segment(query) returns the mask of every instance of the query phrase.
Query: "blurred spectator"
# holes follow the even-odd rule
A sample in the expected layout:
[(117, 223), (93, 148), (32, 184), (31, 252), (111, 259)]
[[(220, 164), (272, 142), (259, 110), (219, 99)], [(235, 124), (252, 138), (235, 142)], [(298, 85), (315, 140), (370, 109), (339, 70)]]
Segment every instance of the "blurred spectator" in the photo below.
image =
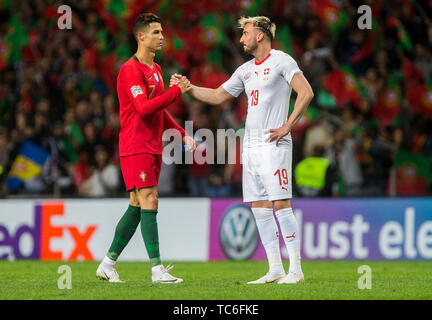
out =
[(56, 142), (57, 147), (63, 160), (69, 163), (74, 164), (78, 161), (78, 156), (74, 147), (72, 140), (65, 133), (65, 129), (61, 121), (56, 121), (53, 125), (52, 130), (52, 134)]
[(85, 152), (90, 156), (94, 153), (96, 146), (102, 144), (95, 126), (92, 122), (88, 122), (84, 125), (83, 130), (84, 138), (84, 142), (81, 147), (81, 150)]
[(362, 190), (363, 196), (386, 196), (386, 191), (387, 183), (389, 176), (390, 169), (392, 165), (392, 145), (389, 139), (388, 129), (380, 129), (375, 126), (372, 126), (366, 129), (362, 147), (362, 151), (368, 155), (367, 165), (363, 169), (364, 182)]
[[(209, 179), (212, 165), (207, 162), (206, 159), (213, 159), (213, 155), (207, 154), (208, 150), (212, 151), (213, 145), (211, 145), (209, 141), (206, 141), (205, 134), (209, 133), (210, 123), (209, 119), (205, 113), (205, 105), (198, 101), (191, 102), (189, 107), (191, 120), (193, 123), (193, 129), (195, 133), (197, 138), (198, 136), (197, 147), (193, 154), (193, 163), (188, 166), (188, 183), (189, 193), (193, 196), (207, 196), (208, 192)], [(199, 134), (201, 129), (205, 131), (201, 131), (202, 136)]]
[(344, 191), (340, 190), (337, 192), (341, 195), (352, 196), (357, 196), (361, 195), (363, 179), (361, 169), (357, 159), (356, 145), (352, 139), (346, 137), (344, 127), (338, 127), (333, 134), (333, 143), (327, 149), (325, 155), (329, 162), (337, 168), (341, 181), (343, 183)]
[(415, 46), (415, 55), (414, 62), (416, 67), (422, 72), (423, 78), (428, 80), (432, 79), (432, 60), (431, 49), (426, 46), (422, 43), (417, 43)]
[(306, 78), (310, 79), (310, 83), (313, 89), (317, 90), (320, 87), (321, 79), (327, 71), (326, 63), (332, 53), (331, 49), (327, 47), (321, 45), (321, 41), (319, 33), (317, 33), (307, 38), (305, 52), (302, 57), (300, 62), (304, 72)]
[(80, 190), (80, 188), (83, 182), (90, 178), (91, 172), (88, 153), (81, 151), (78, 156), (78, 160), (76, 164), (74, 165), (72, 169), (73, 173), (73, 179), (75, 187), (76, 190)]
[(96, 131), (101, 132), (106, 124), (105, 113), (104, 105), (103, 102), (102, 97), (99, 91), (94, 90), (90, 93), (89, 100), (89, 105), (91, 106), (92, 114), (92, 121), (96, 129)]
[(84, 138), (82, 132), (75, 119), (75, 114), (74, 109), (70, 108), (66, 110), (64, 117), (65, 133), (71, 140), (76, 150), (83, 144), (84, 140)]
[(332, 190), (333, 186), (337, 180), (336, 170), (334, 165), (324, 157), (325, 150), (323, 146), (319, 145), (314, 145), (311, 156), (304, 159), (297, 164), (294, 171), (295, 184), (293, 186), (296, 194), (302, 197), (332, 197)]
[(6, 128), (2, 127), (0, 127), (0, 196), (5, 195), (6, 193), (5, 179), (8, 168), (10, 150), (11, 145), (8, 142), (8, 133)]
[(79, 127), (82, 128), (91, 120), (91, 111), (93, 110), (87, 100), (82, 100), (76, 104), (75, 118)]
[(235, 145), (233, 149), (229, 149), (230, 147), (228, 144), (227, 151), (227, 157), (226, 155), (227, 163), (225, 166), (224, 175), (224, 181), (226, 184), (230, 184), (231, 188), (231, 192), (235, 194), (242, 194), (242, 150), (240, 140), (243, 137), (238, 137), (236, 141)]
[(326, 117), (322, 115), (309, 129), (306, 133), (305, 136), (304, 148), (303, 155), (305, 158), (312, 157), (314, 147), (317, 145), (323, 146), (325, 148), (331, 144), (333, 139), (331, 135), (331, 126)]
[[(188, 184), (189, 192), (191, 196), (208, 196), (208, 189), (211, 166), (204, 160), (207, 156), (207, 148), (211, 148), (204, 142), (197, 144), (197, 147), (194, 153), (193, 163), (189, 166), (188, 175)], [(195, 160), (200, 158), (200, 161)]]
[(369, 68), (366, 73), (365, 75), (360, 77), (360, 81), (366, 90), (366, 94), (367, 98), (371, 101), (375, 101), (377, 97), (377, 93), (380, 91), (384, 84), (383, 78), (379, 77), (379, 76), (375, 68)]
[(105, 148), (101, 146), (95, 148), (94, 162), (95, 163), (91, 170), (92, 172), (89, 178), (83, 181), (79, 186), (79, 194), (83, 196), (94, 197), (104, 197), (111, 196), (116, 193), (118, 188), (120, 184), (120, 173), (118, 167), (114, 165), (109, 163), (109, 157), (107, 152)]
[(353, 105), (352, 104), (348, 104), (343, 108), (341, 117), (343, 123), (342, 127), (343, 135), (348, 138), (357, 137), (358, 137), (360, 128), (356, 118), (357, 111)]

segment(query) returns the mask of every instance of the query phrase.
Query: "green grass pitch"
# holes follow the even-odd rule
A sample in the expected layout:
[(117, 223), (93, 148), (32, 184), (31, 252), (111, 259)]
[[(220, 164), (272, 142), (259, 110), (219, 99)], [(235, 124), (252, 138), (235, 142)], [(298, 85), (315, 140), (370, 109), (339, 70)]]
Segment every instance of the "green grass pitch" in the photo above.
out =
[[(286, 300), (294, 299), (311, 300), (339, 299), (344, 300), (361, 300), (376, 299), (380, 300), (397, 299), (432, 299), (432, 261), (393, 261), (389, 262), (371, 261), (303, 261), (302, 265), (306, 282), (293, 285), (268, 284), (264, 285), (246, 285), (247, 281), (254, 280), (267, 272), (267, 261), (248, 261), (186, 262), (176, 262), (172, 274), (183, 278), (186, 282), (179, 284), (151, 284), (149, 263), (129, 262), (117, 262), (117, 269), (121, 277), (126, 283), (110, 283), (96, 279), (95, 274), (98, 262), (76, 262), (0, 261), (0, 300), (13, 299), (13, 300), (32, 299), (65, 300), (69, 299), (82, 300), (100, 299), (131, 300), (139, 299), (146, 300)], [(62, 264), (70, 266), (72, 273), (72, 289), (59, 289), (57, 283), (60, 276), (58, 269)], [(363, 275), (356, 272), (361, 265), (369, 265), (372, 271), (372, 289), (358, 289), (358, 279)]]

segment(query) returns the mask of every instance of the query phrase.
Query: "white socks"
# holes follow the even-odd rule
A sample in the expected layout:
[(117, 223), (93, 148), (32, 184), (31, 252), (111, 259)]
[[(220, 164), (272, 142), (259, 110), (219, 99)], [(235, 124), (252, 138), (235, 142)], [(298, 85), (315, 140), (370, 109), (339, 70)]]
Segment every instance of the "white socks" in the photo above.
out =
[(265, 208), (251, 208), (254, 215), (261, 240), (266, 252), (269, 265), (269, 272), (277, 275), (284, 274), (284, 271), (281, 258), (279, 244), (278, 232), (278, 228), (275, 220), (273, 214), (273, 209)]
[(267, 259), (269, 263), (269, 272), (277, 275), (285, 273), (282, 263), (279, 246), (279, 234), (277, 225), (273, 215), (273, 209), (263, 208), (252, 208), (259, 234), (263, 245), (267, 255)]
[(298, 238), (298, 227), (296, 219), (293, 213), (292, 208), (287, 208), (276, 211), (276, 214), (284, 241), (289, 255), (290, 264), (289, 267), (289, 272), (293, 272), (297, 274), (302, 274), (301, 266), (300, 249), (300, 241)]
[(111, 268), (114, 268), (114, 266), (116, 262), (116, 261), (113, 260), (106, 256), (105, 256), (102, 261), (102, 263)]
[[(279, 243), (278, 228), (273, 213), (273, 209), (267, 208), (252, 208), (261, 240), (266, 252), (269, 265), (269, 272), (273, 274), (280, 274), (284, 273), (280, 252)], [(276, 211), (276, 216), (278, 220), (282, 236), (288, 252), (290, 262), (289, 267), (289, 271), (298, 274), (302, 274), (300, 251), (300, 241), (298, 238), (298, 227), (296, 219), (291, 208), (287, 208)]]

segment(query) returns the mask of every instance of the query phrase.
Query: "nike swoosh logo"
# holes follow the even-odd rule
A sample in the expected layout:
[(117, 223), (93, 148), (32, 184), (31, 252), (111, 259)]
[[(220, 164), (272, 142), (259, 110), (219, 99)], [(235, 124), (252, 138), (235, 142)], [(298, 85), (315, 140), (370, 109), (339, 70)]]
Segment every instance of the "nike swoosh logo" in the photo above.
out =
[(272, 283), (276, 282), (282, 278), (284, 277), (282, 276), (280, 276), (276, 278), (275, 279), (270, 281), (266, 281), (266, 283)]
[(172, 282), (176, 282), (178, 280), (158, 280), (154, 282), (168, 282), (168, 283)]
[(105, 276), (107, 281), (108, 279), (109, 281), (109, 278), (103, 269), (102, 268), (102, 272)]

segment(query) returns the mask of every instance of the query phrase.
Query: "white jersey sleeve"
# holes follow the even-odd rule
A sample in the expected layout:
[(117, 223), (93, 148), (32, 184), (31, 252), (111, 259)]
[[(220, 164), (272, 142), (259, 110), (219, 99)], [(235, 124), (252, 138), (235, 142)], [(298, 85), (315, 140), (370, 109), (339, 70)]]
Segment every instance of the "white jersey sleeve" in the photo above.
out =
[(242, 78), (242, 66), (241, 66), (236, 69), (236, 70), (232, 75), (226, 82), (222, 84), (222, 86), (228, 93), (234, 97), (238, 97), (244, 90), (245, 89), (244, 84)]
[(302, 72), (299, 68), (296, 62), (292, 57), (287, 54), (284, 54), (281, 58), (280, 63), (280, 67), (281, 73), (285, 80), (286, 80), (289, 85), (294, 75), (298, 73), (302, 73)]

